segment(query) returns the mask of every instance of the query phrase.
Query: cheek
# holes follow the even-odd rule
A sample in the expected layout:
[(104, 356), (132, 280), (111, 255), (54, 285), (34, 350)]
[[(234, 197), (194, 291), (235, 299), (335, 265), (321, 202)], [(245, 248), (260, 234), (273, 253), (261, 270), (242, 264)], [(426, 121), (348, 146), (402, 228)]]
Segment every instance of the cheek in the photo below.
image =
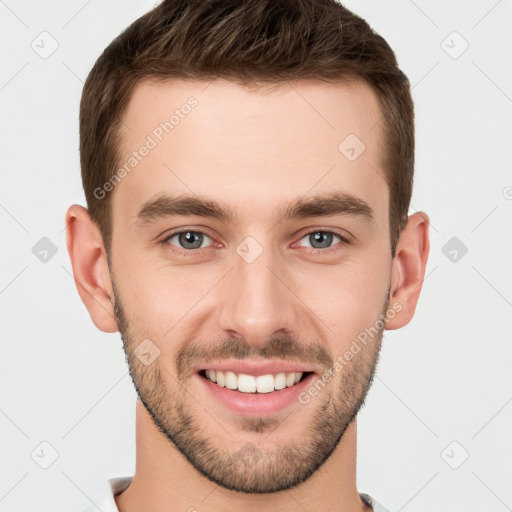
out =
[[(390, 259), (380, 258), (386, 264), (374, 263), (370, 264), (361, 260), (349, 262), (337, 268), (322, 272), (308, 278), (301, 287), (303, 300), (321, 321), (327, 337), (330, 341), (330, 348), (333, 355), (344, 352), (354, 338), (366, 329), (375, 326), (386, 304), (390, 273)], [(326, 324), (330, 329), (325, 328)]]
[[(129, 270), (127, 264), (123, 287), (120, 292), (129, 322), (131, 331), (139, 338), (147, 337), (157, 342), (162, 352), (175, 352), (186, 336), (183, 330), (191, 325), (198, 327), (197, 316), (201, 310), (201, 301), (207, 295), (209, 290), (219, 279), (211, 271), (207, 272), (195, 271), (190, 266), (187, 270), (174, 268), (158, 263), (154, 266), (148, 265), (138, 265)], [(174, 342), (168, 344), (169, 339)]]

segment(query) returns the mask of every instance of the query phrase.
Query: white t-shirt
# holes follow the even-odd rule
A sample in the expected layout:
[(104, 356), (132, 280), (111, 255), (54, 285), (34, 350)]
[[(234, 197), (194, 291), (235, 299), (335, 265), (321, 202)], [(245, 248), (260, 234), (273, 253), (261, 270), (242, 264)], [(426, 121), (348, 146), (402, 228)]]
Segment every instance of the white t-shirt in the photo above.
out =
[[(107, 480), (101, 490), (97, 500), (95, 500), (95, 505), (93, 504), (84, 510), (84, 512), (97, 512), (98, 508), (103, 512), (119, 512), (115, 501), (114, 496), (126, 489), (130, 484), (133, 477), (118, 477)], [(367, 494), (363, 493), (359, 493), (364, 502), (373, 508), (373, 512), (389, 512), (389, 510), (387, 509)]]

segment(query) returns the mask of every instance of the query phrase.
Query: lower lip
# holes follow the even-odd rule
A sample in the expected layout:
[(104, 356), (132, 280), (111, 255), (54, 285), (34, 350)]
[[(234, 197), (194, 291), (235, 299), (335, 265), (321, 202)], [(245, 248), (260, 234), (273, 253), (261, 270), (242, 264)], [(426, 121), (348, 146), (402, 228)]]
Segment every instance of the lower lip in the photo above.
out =
[(217, 400), (227, 408), (238, 414), (243, 414), (253, 416), (257, 416), (273, 414), (279, 412), (295, 403), (300, 403), (298, 399), (298, 395), (310, 386), (315, 377), (315, 373), (312, 373), (298, 383), (290, 387), (268, 393), (244, 393), (237, 390), (233, 390), (220, 386), (199, 374), (195, 374), (195, 376), (205, 388)]

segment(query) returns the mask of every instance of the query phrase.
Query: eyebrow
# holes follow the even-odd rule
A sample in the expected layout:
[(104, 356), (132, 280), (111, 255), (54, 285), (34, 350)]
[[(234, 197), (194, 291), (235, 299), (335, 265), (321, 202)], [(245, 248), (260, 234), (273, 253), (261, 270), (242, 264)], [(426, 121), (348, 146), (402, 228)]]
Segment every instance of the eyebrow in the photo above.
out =
[[(203, 198), (199, 196), (181, 194), (179, 195), (161, 195), (143, 203), (135, 217), (135, 222), (143, 226), (165, 218), (184, 216), (197, 216), (219, 220), (233, 224), (237, 223), (238, 217), (237, 212), (228, 205), (223, 205), (212, 199)], [(330, 193), (313, 196), (306, 198), (302, 197), (287, 203), (276, 212), (275, 221), (280, 222), (292, 219), (301, 219), (313, 217), (324, 217), (340, 215), (356, 216), (369, 221), (374, 221), (374, 213), (371, 207), (363, 200), (347, 193), (335, 191)]]

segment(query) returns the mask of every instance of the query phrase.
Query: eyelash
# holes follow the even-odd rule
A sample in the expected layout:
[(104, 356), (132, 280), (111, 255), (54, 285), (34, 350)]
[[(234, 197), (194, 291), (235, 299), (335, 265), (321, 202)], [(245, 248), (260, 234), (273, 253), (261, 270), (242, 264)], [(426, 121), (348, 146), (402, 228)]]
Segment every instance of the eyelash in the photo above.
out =
[[(188, 232), (204, 235), (211, 239), (213, 238), (201, 231), (190, 229), (173, 232), (160, 242), (161, 246), (175, 253), (189, 257), (193, 257), (197, 255), (201, 249), (208, 249), (208, 247), (196, 249), (184, 249), (171, 244), (168, 242), (175, 236)], [(299, 241), (311, 234), (320, 232), (323, 233), (332, 234), (338, 237), (341, 241), (339, 243), (324, 249), (309, 248), (309, 253), (313, 255), (324, 254), (332, 250), (337, 250), (339, 245), (346, 245), (351, 244), (349, 240), (336, 230), (313, 229), (302, 235)]]

